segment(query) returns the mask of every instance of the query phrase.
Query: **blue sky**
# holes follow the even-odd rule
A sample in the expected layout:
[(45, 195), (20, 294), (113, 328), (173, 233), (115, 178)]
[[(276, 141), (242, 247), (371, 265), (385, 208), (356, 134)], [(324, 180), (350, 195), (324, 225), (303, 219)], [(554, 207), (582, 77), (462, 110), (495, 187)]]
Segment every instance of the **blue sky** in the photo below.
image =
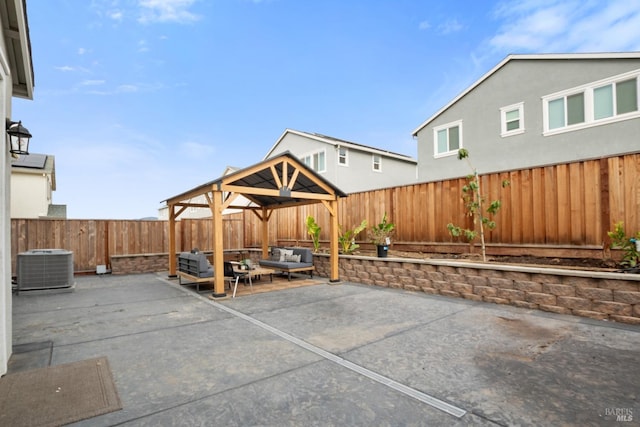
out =
[(55, 155), (57, 186), (53, 202), (67, 205), (68, 218), (97, 219), (136, 219), (156, 215), (161, 201), (220, 176), (226, 166), (245, 167), (260, 161), (286, 128), (314, 132), (417, 157), (417, 147), (411, 131), (510, 53), (554, 53), (640, 50), (640, 0), (600, 1), (518, 0), (514, 1), (338, 0), (27, 0), (36, 87), (33, 101), (14, 99), (12, 119), (21, 121), (34, 134), (29, 151)]

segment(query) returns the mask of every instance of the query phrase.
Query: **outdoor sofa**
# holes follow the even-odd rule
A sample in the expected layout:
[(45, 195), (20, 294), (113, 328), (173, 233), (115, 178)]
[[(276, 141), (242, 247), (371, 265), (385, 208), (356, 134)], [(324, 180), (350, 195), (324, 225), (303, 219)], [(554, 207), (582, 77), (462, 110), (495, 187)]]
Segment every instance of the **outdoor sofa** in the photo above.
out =
[(312, 278), (314, 269), (313, 260), (313, 256), (311, 250), (307, 248), (293, 247), (276, 247), (271, 249), (271, 253), (268, 259), (259, 260), (259, 266), (283, 272), (288, 274), (288, 279), (291, 280), (291, 273), (296, 272), (303, 272), (308, 271)]
[(191, 283), (196, 283), (196, 288), (198, 292), (200, 283), (204, 283), (213, 282), (213, 275), (214, 271), (205, 254), (195, 250), (191, 252), (180, 252), (178, 259), (178, 269), (177, 273), (179, 278), (179, 284), (182, 285), (182, 279), (188, 280)]

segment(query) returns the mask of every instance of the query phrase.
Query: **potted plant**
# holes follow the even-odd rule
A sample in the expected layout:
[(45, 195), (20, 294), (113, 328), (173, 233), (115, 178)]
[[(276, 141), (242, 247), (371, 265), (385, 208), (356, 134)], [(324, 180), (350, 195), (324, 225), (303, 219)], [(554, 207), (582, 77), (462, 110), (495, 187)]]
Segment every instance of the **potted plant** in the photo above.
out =
[(388, 248), (390, 244), (391, 240), (390, 240), (392, 233), (395, 228), (395, 224), (388, 222), (386, 211), (383, 216), (382, 221), (378, 224), (373, 226), (369, 231), (369, 239), (372, 243), (376, 245), (377, 249), (377, 257), (386, 257), (388, 252)]

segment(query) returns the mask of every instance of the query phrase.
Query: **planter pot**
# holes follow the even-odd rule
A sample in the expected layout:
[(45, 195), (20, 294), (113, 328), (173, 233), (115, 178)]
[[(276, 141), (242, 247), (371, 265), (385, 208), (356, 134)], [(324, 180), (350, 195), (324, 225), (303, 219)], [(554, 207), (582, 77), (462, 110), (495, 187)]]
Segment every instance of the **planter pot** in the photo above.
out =
[(388, 245), (377, 245), (377, 256), (380, 257), (387, 257), (388, 251)]

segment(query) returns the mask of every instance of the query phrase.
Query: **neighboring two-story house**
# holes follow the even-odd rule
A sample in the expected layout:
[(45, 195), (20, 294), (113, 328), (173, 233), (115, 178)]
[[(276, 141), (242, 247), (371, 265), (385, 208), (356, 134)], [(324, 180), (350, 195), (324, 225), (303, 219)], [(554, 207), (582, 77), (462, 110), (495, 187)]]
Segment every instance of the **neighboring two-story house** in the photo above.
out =
[(425, 182), (465, 176), (469, 173), (468, 165), (458, 160), (456, 154), (460, 148), (468, 149), (472, 163), (479, 173), (487, 173), (578, 161), (635, 152), (640, 152), (640, 52), (624, 53), (510, 55), (413, 131), (418, 143), (418, 181)]
[(287, 151), (300, 158), (304, 163), (341, 190), (347, 193), (411, 184), (416, 182), (416, 173), (417, 161), (412, 157), (319, 134), (286, 129), (265, 156), (265, 160)]
[(28, 155), (23, 155), (11, 163), (11, 218), (66, 218), (66, 205), (56, 205), (52, 203), (52, 193), (56, 190), (55, 157), (50, 155), (32, 153)]

